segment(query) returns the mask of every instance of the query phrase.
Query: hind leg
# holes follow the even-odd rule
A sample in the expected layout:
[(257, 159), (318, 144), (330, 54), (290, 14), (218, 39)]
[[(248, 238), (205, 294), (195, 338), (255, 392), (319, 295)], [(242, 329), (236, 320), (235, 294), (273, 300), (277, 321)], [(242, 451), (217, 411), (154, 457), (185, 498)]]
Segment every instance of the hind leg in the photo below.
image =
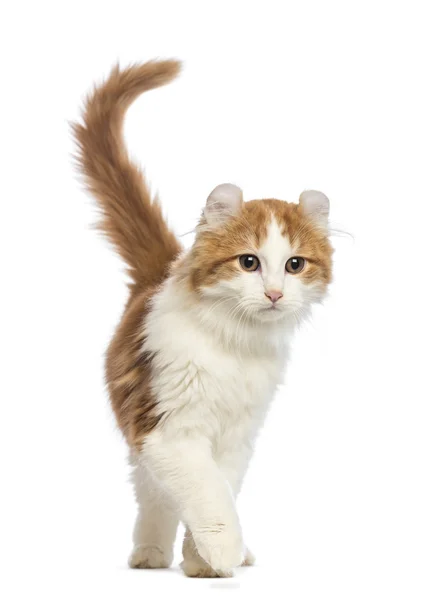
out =
[(138, 512), (133, 535), (134, 547), (129, 559), (129, 567), (134, 568), (166, 568), (171, 565), (173, 558), (173, 547), (178, 525), (178, 517), (171, 502), (163, 492), (157, 483), (142, 466), (136, 466), (133, 473), (133, 480), (138, 508)]

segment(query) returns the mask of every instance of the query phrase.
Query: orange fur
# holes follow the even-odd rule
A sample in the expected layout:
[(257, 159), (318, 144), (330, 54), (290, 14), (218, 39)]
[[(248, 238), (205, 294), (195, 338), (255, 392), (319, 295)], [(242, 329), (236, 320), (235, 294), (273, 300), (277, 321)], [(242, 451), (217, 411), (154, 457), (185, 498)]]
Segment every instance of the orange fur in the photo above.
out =
[(203, 228), (199, 234), (193, 248), (181, 268), (193, 290), (198, 291), (200, 287), (214, 284), (218, 279), (234, 277), (240, 269), (237, 259), (239, 255), (247, 253), (257, 253), (265, 238), (270, 221), (273, 215), (280, 225), (283, 234), (288, 236), (295, 250), (296, 254), (308, 259), (306, 269), (298, 276), (309, 282), (319, 280), (326, 285), (331, 281), (332, 250), (327, 234), (309, 218), (305, 216), (300, 205), (275, 199), (252, 200), (243, 204), (240, 214), (230, 219), (218, 228), (210, 229)]
[(97, 199), (102, 213), (100, 228), (108, 237), (129, 267), (129, 272), (137, 287), (144, 288), (161, 282), (166, 274), (166, 267), (180, 251), (180, 245), (164, 221), (158, 201), (152, 199), (141, 172), (129, 159), (122, 139), (122, 129), (125, 112), (132, 102), (142, 93), (170, 82), (179, 73), (180, 63), (172, 61), (153, 61), (140, 65), (132, 66), (122, 71), (116, 66), (106, 81), (91, 94), (86, 102), (82, 124), (74, 124), (73, 128), (79, 150), (78, 162), (89, 190)]
[[(152, 357), (142, 350), (144, 339), (143, 331), (150, 300), (169, 273), (170, 266), (181, 251), (181, 246), (164, 221), (158, 201), (153, 200), (140, 170), (129, 159), (122, 139), (122, 128), (125, 112), (134, 99), (141, 93), (169, 82), (178, 74), (181, 65), (176, 60), (154, 61), (121, 70), (116, 66), (106, 81), (91, 94), (86, 102), (82, 124), (74, 124), (73, 129), (79, 150), (77, 160), (89, 190), (96, 198), (102, 214), (100, 228), (114, 245), (128, 266), (132, 282), (129, 299), (123, 316), (108, 350), (106, 362), (106, 378), (113, 409), (119, 425), (131, 447), (138, 448), (147, 434), (157, 425), (163, 415), (156, 416), (156, 403), (150, 388)], [(273, 199), (244, 202), (240, 212), (216, 228), (207, 228), (203, 216), (192, 251), (176, 261), (176, 276), (184, 279), (195, 292), (220, 280), (234, 277), (239, 271), (238, 255), (257, 251), (265, 236), (271, 218), (275, 217), (298, 254), (308, 259), (306, 269), (299, 276), (308, 281), (321, 281), (325, 286), (331, 280), (331, 260), (332, 250), (326, 234), (304, 214), (300, 205)]]
[(106, 81), (91, 94), (86, 102), (82, 124), (72, 125), (79, 150), (77, 160), (89, 190), (96, 198), (102, 213), (102, 220), (99, 226), (116, 248), (127, 264), (132, 279), (131, 294), (122, 319), (108, 350), (106, 361), (106, 379), (114, 412), (119, 425), (131, 447), (138, 447), (145, 435), (155, 427), (160, 418), (155, 415), (155, 401), (149, 389), (152, 357), (142, 353), (143, 325), (148, 307), (148, 301), (167, 274), (169, 265), (181, 250), (181, 246), (164, 221), (158, 201), (153, 200), (140, 170), (129, 159), (122, 139), (122, 129), (125, 112), (134, 99), (141, 93), (170, 82), (179, 73), (180, 63), (174, 60), (164, 61), (153, 61), (140, 65), (132, 66), (122, 71), (116, 66)]

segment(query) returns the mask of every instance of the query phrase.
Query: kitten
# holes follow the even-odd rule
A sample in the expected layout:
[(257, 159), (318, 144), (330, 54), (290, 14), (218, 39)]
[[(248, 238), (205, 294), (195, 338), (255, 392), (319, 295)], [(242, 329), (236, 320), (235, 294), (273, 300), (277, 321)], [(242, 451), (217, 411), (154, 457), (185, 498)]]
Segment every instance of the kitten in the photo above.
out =
[(187, 576), (198, 577), (232, 576), (234, 566), (253, 564), (253, 555), (245, 548), (235, 501), (253, 450), (254, 439), (263, 421), (276, 388), (282, 379), (287, 355), (287, 340), (313, 303), (322, 300), (331, 278), (332, 261), (327, 224), (329, 205), (326, 195), (313, 191), (302, 192), (298, 204), (272, 199), (243, 202), (242, 191), (233, 184), (221, 184), (211, 192), (202, 213), (192, 248), (186, 253), (163, 219), (158, 201), (152, 198), (140, 170), (129, 160), (121, 134), (125, 111), (139, 94), (172, 81), (181, 68), (177, 61), (154, 61), (121, 70), (115, 67), (108, 79), (87, 98), (82, 124), (74, 124), (74, 132), (79, 148), (78, 162), (89, 189), (97, 199), (102, 213), (101, 228), (126, 262), (132, 282), (126, 309), (106, 355), (106, 378), (114, 414), (128, 444), (139, 511), (134, 532), (134, 548), (128, 564), (134, 568), (170, 567), (177, 527), (180, 520), (186, 525), (182, 568)]

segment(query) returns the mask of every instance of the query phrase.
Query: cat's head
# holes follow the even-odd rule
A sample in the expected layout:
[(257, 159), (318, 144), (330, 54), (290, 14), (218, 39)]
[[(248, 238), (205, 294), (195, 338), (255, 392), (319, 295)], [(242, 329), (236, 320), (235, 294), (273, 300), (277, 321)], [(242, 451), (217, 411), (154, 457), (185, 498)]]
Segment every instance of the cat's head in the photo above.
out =
[(328, 224), (329, 201), (323, 193), (315, 191), (302, 192), (298, 204), (274, 199), (256, 200), (244, 202), (241, 189), (231, 184), (222, 184), (215, 188), (208, 198), (197, 232), (196, 240), (189, 254), (188, 275), (192, 290), (211, 306), (219, 306), (225, 312), (261, 322), (274, 322), (291, 317), (298, 319), (313, 302), (320, 301), (324, 296), (332, 275), (332, 248), (329, 241)]

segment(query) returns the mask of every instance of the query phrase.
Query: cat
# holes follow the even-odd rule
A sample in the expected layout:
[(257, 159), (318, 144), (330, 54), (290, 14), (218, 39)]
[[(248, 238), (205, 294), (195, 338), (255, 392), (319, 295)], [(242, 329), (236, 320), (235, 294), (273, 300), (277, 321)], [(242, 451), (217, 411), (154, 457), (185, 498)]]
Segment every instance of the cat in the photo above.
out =
[(332, 252), (328, 228), (329, 200), (321, 191), (303, 191), (297, 204), (275, 199), (244, 201), (241, 189), (233, 184), (220, 184), (210, 193), (202, 212), (191, 249), (185, 252), (164, 220), (158, 200), (152, 197), (140, 170), (129, 160), (121, 133), (125, 112), (139, 94), (172, 81), (181, 69), (179, 61), (160, 59), (122, 69), (115, 67), (107, 79), (90, 94), (85, 105), (82, 122), (73, 125), (79, 168), (91, 193), (96, 197), (102, 216), (100, 227), (128, 266), (130, 292), (123, 316), (106, 355), (106, 380), (116, 420), (128, 443), (138, 510), (129, 565), (134, 568), (169, 568), (173, 559), (173, 546), (179, 521), (185, 524), (182, 570), (189, 577), (230, 577), (237, 566), (254, 564), (254, 557), (244, 544), (235, 502), (252, 454), (254, 441), (278, 384), (282, 381), (292, 333), (313, 305), (324, 297), (332, 276)]

